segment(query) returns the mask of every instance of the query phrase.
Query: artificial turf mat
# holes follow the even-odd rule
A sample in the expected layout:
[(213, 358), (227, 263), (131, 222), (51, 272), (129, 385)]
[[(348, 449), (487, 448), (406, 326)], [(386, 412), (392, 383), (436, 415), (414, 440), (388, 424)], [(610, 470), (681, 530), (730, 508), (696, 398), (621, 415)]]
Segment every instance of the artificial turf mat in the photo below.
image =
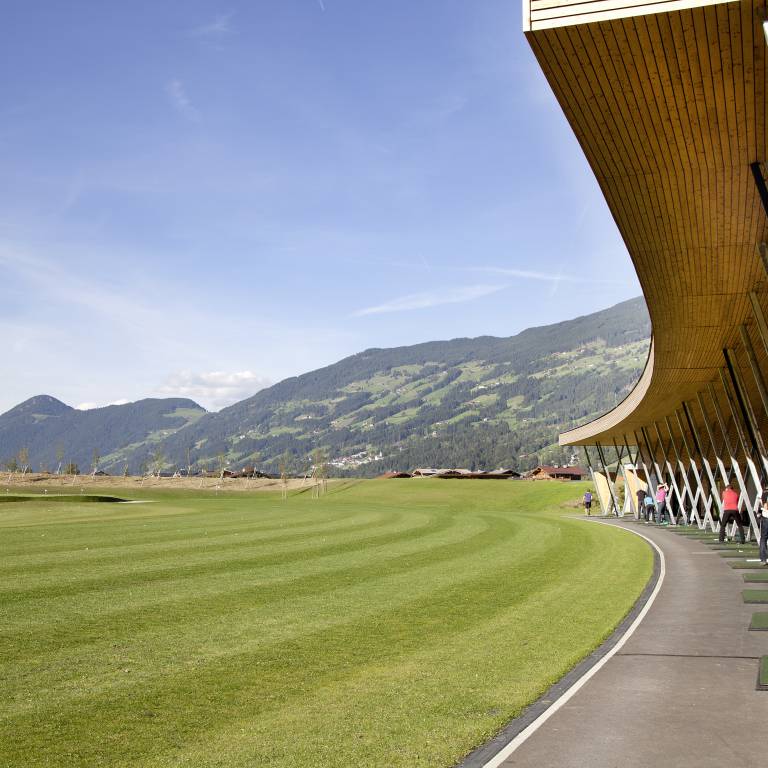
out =
[(653, 552), (643, 540), (621, 529), (565, 517), (590, 484), (516, 481), (496, 484), (454, 484), (428, 480), (364, 481), (320, 497), (264, 492), (219, 493), (149, 490), (130, 493), (155, 504), (50, 504), (46, 501), (3, 505), (0, 518), (0, 766), (19, 768), (224, 768), (316, 766), (320, 768), (421, 768), (456, 765), (464, 754), (484, 742), (606, 638), (639, 596), (652, 573)]
[(750, 604), (764, 604), (768, 603), (768, 589), (751, 589), (747, 590), (743, 590), (742, 595), (744, 602)]
[(759, 662), (756, 690), (768, 690), (768, 656), (762, 656)]
[(768, 569), (764, 566), (764, 570), (760, 572), (752, 573), (746, 573), (742, 575), (744, 582), (749, 583), (755, 583), (768, 582)]
[(754, 631), (768, 631), (768, 612), (762, 611), (753, 613), (751, 621), (749, 626), (749, 630)]
[(758, 557), (758, 552), (757, 547), (753, 549), (746, 549), (742, 550), (736, 549), (725, 551), (717, 551), (716, 554), (723, 558), (742, 559), (750, 558), (751, 559)]
[(736, 559), (728, 561), (729, 566), (734, 569), (752, 569), (761, 570), (765, 568), (760, 562), (758, 557), (755, 556), (752, 562), (752, 558), (744, 559)]

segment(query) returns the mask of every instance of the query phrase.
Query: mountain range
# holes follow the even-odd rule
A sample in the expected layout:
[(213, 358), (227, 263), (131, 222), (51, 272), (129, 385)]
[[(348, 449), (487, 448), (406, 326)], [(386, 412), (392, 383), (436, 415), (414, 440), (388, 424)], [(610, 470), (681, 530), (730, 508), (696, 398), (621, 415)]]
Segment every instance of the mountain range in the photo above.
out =
[(646, 360), (651, 325), (641, 297), (573, 320), (530, 329), (510, 337), (461, 338), (387, 349), (369, 349), (321, 369), (284, 380), (218, 412), (208, 412), (190, 399), (148, 399), (81, 412), (45, 394), (33, 397), (0, 416), (0, 459), (7, 464), (27, 456), (31, 467), (54, 470), (71, 462), (86, 472), (97, 466), (110, 473), (193, 466), (200, 469), (250, 464), (271, 472), (282, 462), (295, 471), (304, 471), (314, 450), (322, 449), (338, 474), (366, 475), (427, 465), (527, 469), (539, 463), (566, 463), (572, 452), (557, 447), (557, 433), (612, 408), (632, 389)]

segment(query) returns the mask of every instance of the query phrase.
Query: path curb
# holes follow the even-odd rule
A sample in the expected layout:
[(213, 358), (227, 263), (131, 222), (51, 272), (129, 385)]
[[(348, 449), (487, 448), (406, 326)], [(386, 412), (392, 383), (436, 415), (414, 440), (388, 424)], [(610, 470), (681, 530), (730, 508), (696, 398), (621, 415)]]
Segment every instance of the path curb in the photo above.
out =
[[(454, 768), (493, 768), (495, 759), (524, 731), (546, 713), (582, 679), (619, 645), (651, 599), (658, 587), (662, 574), (662, 563), (659, 551), (654, 543), (640, 533), (629, 528), (622, 528), (630, 533), (638, 536), (646, 541), (651, 547), (654, 558), (652, 575), (632, 608), (617, 627), (605, 641), (555, 683), (540, 697), (526, 708), (519, 716), (508, 723), (494, 738), (472, 751), (457, 764)], [(584, 521), (610, 525), (607, 521)]]

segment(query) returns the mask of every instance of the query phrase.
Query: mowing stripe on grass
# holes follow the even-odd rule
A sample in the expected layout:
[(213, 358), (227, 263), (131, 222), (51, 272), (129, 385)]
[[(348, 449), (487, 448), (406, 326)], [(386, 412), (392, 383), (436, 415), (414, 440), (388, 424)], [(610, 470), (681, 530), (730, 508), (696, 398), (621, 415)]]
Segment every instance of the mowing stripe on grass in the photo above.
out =
[[(0, 594), (0, 679), (0, 765), (136, 768), (245, 768), (252, 765), (394, 768), (451, 764), (499, 729), (611, 633), (646, 583), (652, 562), (645, 544), (622, 532), (563, 518), (559, 503), (580, 497), (587, 485), (501, 484), (496, 488), (462, 487), (428, 481), (414, 483), (366, 482), (323, 498), (295, 497), (284, 503), (266, 493), (214, 499), (164, 493), (152, 504), (96, 514), (76, 504), (68, 511), (26, 502), (0, 521), (0, 558), (59, 547), (70, 550), (61, 566), (25, 576), (22, 566)], [(326, 543), (317, 529), (287, 541), (293, 529), (326, 525)], [(205, 533), (215, 538), (214, 549), (206, 550)]]

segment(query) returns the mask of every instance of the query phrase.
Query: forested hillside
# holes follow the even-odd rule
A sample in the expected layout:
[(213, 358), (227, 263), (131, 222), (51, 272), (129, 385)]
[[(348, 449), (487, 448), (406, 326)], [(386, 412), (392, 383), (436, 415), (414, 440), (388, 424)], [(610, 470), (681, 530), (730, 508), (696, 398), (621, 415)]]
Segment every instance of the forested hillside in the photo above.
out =
[(646, 358), (651, 329), (643, 299), (635, 299), (601, 312), (554, 325), (530, 329), (510, 338), (485, 337), (433, 342), (399, 348), (367, 350), (327, 367), (284, 381), (218, 413), (205, 415), (200, 421), (168, 439), (168, 455), (181, 456), (186, 445), (193, 445), (194, 455), (203, 460), (225, 453), (232, 464), (256, 462), (275, 470), (277, 456), (287, 451), (297, 467), (304, 467), (312, 448), (323, 447), (330, 459), (342, 459), (366, 450), (368, 458), (382, 453), (382, 460), (354, 466), (367, 457), (354, 457), (342, 466), (351, 474), (374, 474), (387, 469), (404, 469), (419, 465), (495, 467), (500, 465), (527, 468), (541, 461), (566, 461), (571, 454), (556, 447), (558, 433), (615, 405), (635, 384)]
[(179, 429), (192, 423), (206, 412), (192, 400), (179, 398), (146, 399), (131, 403), (83, 411), (77, 410), (50, 396), (40, 395), (31, 398), (0, 416), (0, 457), (6, 465), (25, 464), (27, 458), (32, 467), (54, 471), (73, 463), (82, 472), (91, 472), (95, 465), (110, 472), (123, 471), (128, 464), (128, 469), (138, 471), (139, 466), (131, 466), (138, 452), (145, 456), (156, 455), (161, 443)]
[(557, 433), (609, 410), (629, 392), (639, 376), (647, 355), (650, 329), (645, 303), (639, 298), (591, 315), (556, 324), (527, 330), (508, 338), (486, 337), (440, 341), (389, 349), (369, 349), (325, 368), (283, 381), (217, 413), (205, 413), (191, 401), (147, 400), (134, 404), (141, 426), (94, 411), (75, 412), (57, 401), (46, 404), (55, 414), (25, 404), (0, 417), (0, 457), (13, 456), (25, 444), (33, 462), (53, 463), (56, 442), (64, 442), (67, 453), (86, 465), (94, 448), (103, 456), (102, 466), (112, 471), (127, 464), (133, 473), (160, 461), (166, 468), (191, 463), (199, 467), (254, 465), (275, 472), (280, 455), (298, 472), (308, 467), (311, 451), (320, 447), (335, 464), (335, 474), (371, 474), (423, 465), (493, 468), (501, 465), (525, 470), (541, 462), (567, 462), (572, 453), (557, 447)]

